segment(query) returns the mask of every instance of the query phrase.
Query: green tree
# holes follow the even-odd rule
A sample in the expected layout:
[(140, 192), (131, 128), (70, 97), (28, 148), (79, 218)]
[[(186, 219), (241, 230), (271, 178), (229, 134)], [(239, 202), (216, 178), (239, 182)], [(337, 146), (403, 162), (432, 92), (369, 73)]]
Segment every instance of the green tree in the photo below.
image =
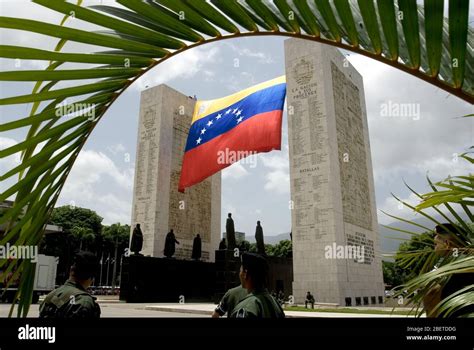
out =
[(273, 247), (272, 256), (279, 257), (291, 257), (292, 255), (292, 242), (289, 240), (282, 240), (279, 242)]
[[(121, 258), (125, 251), (125, 249), (129, 247), (130, 229), (130, 225), (121, 225), (120, 223), (116, 223), (109, 226), (104, 226), (102, 230), (102, 251), (101, 253), (102, 261), (104, 261), (105, 257), (110, 258), (113, 263), (112, 266), (111, 276), (110, 280), (104, 283), (114, 285), (117, 280), (117, 276), (120, 270)], [(109, 263), (106, 268), (111, 268)]]
[(68, 206), (54, 208), (51, 216), (50, 223), (62, 227), (63, 233), (54, 233), (45, 235), (40, 244), (40, 252), (47, 255), (51, 255), (59, 257), (59, 262), (57, 272), (57, 283), (62, 283), (68, 278), (70, 265), (71, 266), (74, 253), (79, 250), (88, 250), (99, 254), (101, 244), (102, 218), (94, 211), (84, 208)]
[(65, 232), (71, 232), (72, 227), (81, 227), (90, 228), (92, 232), (96, 235), (100, 235), (102, 228), (102, 222), (103, 218), (98, 215), (95, 211), (85, 208), (70, 206), (68, 205), (55, 208), (54, 209), (51, 215), (50, 222), (51, 223), (62, 227)]
[[(96, 240), (96, 236), (92, 229), (88, 227), (78, 226), (73, 226), (70, 230), (71, 237), (72, 236), (75, 240), (80, 242), (79, 245), (79, 250), (83, 250), (85, 245), (89, 245), (95, 241)], [(82, 244), (85, 243), (84, 245)]]
[(249, 251), (251, 246), (251, 243), (246, 240), (245, 240), (241, 243), (240, 247), (241, 246), (244, 251)]
[(121, 225), (120, 223), (116, 223), (109, 226), (103, 226), (102, 233), (102, 240), (106, 249), (110, 252), (112, 252), (116, 244), (119, 248), (120, 254), (123, 254), (125, 250), (129, 245), (130, 233), (130, 225)]
[[(0, 99), (0, 105), (31, 104), (30, 112), (1, 125), (2, 131), (28, 128), (23, 141), (1, 150), (1, 158), (16, 154), (21, 156), (21, 164), (0, 175), (2, 181), (11, 178), (19, 179), (0, 195), (0, 201), (15, 196), (15, 206), (0, 218), (0, 225), (21, 218), (21, 224), (9, 226), (1, 245), (7, 241), (37, 245), (42, 238), (43, 230), (78, 155), (92, 131), (116, 99), (137, 79), (163, 61), (186, 50), (192, 45), (200, 45), (210, 41), (247, 35), (282, 34), (347, 49), (398, 68), (472, 103), (474, 99), (469, 78), (472, 74), (468, 62), (473, 61), (473, 51), (467, 43), (469, 30), (469, 1), (451, 1), (447, 18), (441, 18), (443, 11), (443, 1), (426, 1), (426, 9), (414, 1), (379, 1), (375, 8), (372, 1), (335, 2), (335, 9), (324, 2), (317, 1), (315, 6), (307, 6), (304, 1), (247, 1), (245, 6), (236, 1), (160, 1), (159, 8), (153, 2), (133, 1), (120, 1), (121, 10), (110, 6), (81, 7), (82, 0), (76, 2), (36, 0), (36, 3), (64, 15), (59, 25), (25, 18), (2, 18), (0, 25), (10, 31), (19, 30), (42, 34), (59, 40), (53, 51), (15, 45), (2, 45), (0, 57), (7, 59), (33, 60), (49, 62), (43, 71), (18, 69), (0, 73), (0, 81), (20, 81), (35, 84), (30, 94), (17, 93)], [(22, 280), (21, 294), (32, 295), (30, 280), (34, 278), (34, 271), (30, 261), (22, 261), (18, 270)], [(99, 52), (61, 52), (67, 42), (87, 44)], [(75, 25), (70, 26), (71, 18), (102, 27), (108, 32), (92, 32)], [(29, 298), (22, 298), (18, 307), (18, 315), (26, 316), (30, 307)], [(172, 15), (184, 9), (186, 13), (186, 21), (179, 21)], [(449, 41), (442, 34), (444, 22), (449, 24)], [(70, 63), (88, 64), (87, 68), (70, 69)], [(65, 88), (62, 83), (71, 80), (79, 82)], [(430, 30), (418, 30), (418, 23), (424, 23)], [(0, 262), (0, 268), (6, 265), (13, 266), (16, 262)], [(399, 9), (404, 15), (405, 21), (397, 20)], [(291, 12), (299, 14), (290, 20), (286, 14)], [(457, 65), (453, 65), (446, 57), (455, 57)], [(73, 109), (75, 115), (63, 111)], [(403, 26), (403, 30), (397, 30), (397, 24)], [(67, 99), (70, 103), (65, 106), (61, 105)], [(23, 217), (22, 208), (28, 209)], [(320, 17), (333, 19), (320, 21)]]
[[(265, 251), (267, 255), (267, 256), (274, 257), (291, 257), (292, 255), (292, 244), (290, 240), (282, 240), (275, 245), (269, 244), (265, 244)], [(250, 243), (249, 253), (250, 252), (255, 253), (257, 252), (257, 248), (256, 243)]]
[(394, 262), (386, 261), (382, 261), (383, 274), (384, 282), (387, 285), (391, 288), (398, 286), (407, 281), (407, 277), (403, 269), (402, 269)]
[[(419, 275), (424, 265), (428, 263), (429, 253), (433, 251), (434, 244), (433, 239), (433, 232), (425, 232), (418, 235), (412, 235), (410, 240), (400, 244), (397, 254), (395, 256), (395, 264), (397, 268), (397, 272), (401, 274), (400, 279), (401, 283), (393, 285), (396, 286), (409, 280)], [(403, 259), (411, 254), (419, 255), (418, 259), (412, 261), (408, 264), (406, 264)]]

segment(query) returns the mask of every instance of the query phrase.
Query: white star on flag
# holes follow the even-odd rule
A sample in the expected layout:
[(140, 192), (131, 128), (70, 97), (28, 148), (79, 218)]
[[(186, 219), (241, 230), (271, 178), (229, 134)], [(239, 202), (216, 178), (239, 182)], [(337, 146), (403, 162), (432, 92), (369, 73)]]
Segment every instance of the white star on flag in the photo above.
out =
[(237, 124), (241, 122), (243, 119), (242, 115), (241, 118), (240, 116), (237, 120)]
[(202, 139), (200, 137), (196, 140), (196, 144), (200, 144)]
[(235, 108), (232, 113), (235, 114), (238, 110), (238, 108)]
[(225, 114), (229, 114), (231, 111), (230, 107), (225, 113)]
[(214, 123), (210, 120), (208, 123), (207, 123), (208, 128), (209, 127)]
[(237, 110), (239, 111), (235, 114), (238, 116), (242, 113), (242, 110)]
[(205, 133), (206, 131), (206, 130), (204, 127), (201, 131), (201, 135)]
[(221, 118), (222, 114), (220, 113), (216, 116), (216, 120), (219, 120)]

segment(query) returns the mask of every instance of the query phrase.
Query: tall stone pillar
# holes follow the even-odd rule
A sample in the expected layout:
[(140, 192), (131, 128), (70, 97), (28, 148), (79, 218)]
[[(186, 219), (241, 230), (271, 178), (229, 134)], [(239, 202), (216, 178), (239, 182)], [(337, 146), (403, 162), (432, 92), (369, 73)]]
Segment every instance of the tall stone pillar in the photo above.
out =
[(307, 290), (312, 292), (317, 302), (334, 303), (341, 305), (369, 305), (382, 303), (384, 289), (379, 244), (375, 197), (368, 129), (362, 77), (336, 48), (299, 39), (290, 39), (285, 41), (290, 172), (292, 209), (293, 263), (294, 274), (293, 291), (296, 302), (303, 303)]
[(136, 223), (140, 223), (144, 238), (142, 254), (154, 257), (162, 257), (166, 235), (172, 228), (180, 245), (176, 245), (175, 257), (179, 259), (191, 259), (193, 239), (199, 233), (202, 241), (202, 261), (214, 261), (214, 250), (218, 248), (220, 237), (221, 177), (219, 173), (186, 190), (184, 194), (178, 192), (178, 185), (185, 146), (195, 104), (195, 100), (184, 95), (165, 85), (160, 85), (143, 91), (141, 95), (134, 189), (132, 212), (132, 233)]

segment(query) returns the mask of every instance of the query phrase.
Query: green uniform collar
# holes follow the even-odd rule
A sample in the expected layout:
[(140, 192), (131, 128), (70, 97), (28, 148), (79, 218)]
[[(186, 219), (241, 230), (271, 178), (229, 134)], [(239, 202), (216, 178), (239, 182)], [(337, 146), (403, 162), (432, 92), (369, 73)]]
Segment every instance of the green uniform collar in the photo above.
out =
[(89, 294), (87, 290), (79, 283), (71, 279), (69, 279), (65, 282), (64, 286), (65, 285), (79, 289)]

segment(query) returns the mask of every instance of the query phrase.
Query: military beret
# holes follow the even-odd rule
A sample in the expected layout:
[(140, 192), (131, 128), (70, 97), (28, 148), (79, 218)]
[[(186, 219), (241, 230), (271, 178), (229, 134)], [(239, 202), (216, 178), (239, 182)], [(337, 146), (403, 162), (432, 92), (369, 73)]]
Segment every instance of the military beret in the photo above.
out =
[(265, 258), (262, 256), (258, 254), (244, 252), (241, 257), (242, 265), (244, 270), (248, 270), (251, 274), (253, 273), (257, 274), (262, 275), (266, 274), (268, 270), (268, 264)]

